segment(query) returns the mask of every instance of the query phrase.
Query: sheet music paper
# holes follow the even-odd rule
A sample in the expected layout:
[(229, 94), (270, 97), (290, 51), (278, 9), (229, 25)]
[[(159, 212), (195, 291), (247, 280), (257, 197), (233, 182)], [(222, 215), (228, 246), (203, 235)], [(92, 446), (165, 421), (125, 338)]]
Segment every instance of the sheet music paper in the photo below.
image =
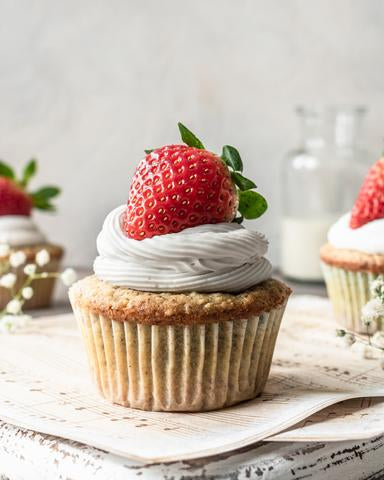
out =
[[(278, 339), (271, 375), (263, 395), (256, 400), (223, 410), (194, 414), (146, 412), (110, 404), (99, 395), (90, 380), (84, 351), (74, 318), (71, 314), (39, 319), (24, 333), (0, 336), (0, 419), (22, 427), (78, 441), (133, 459), (147, 462), (168, 461), (196, 458), (231, 450), (271, 437), (275, 440), (340, 440), (352, 435), (350, 416), (337, 414), (343, 407), (333, 405), (338, 402), (358, 397), (384, 397), (384, 374), (377, 361), (361, 359), (352, 351), (341, 348), (335, 334), (335, 326), (330, 319), (329, 303), (325, 300), (294, 297), (289, 304)], [(372, 428), (371, 414), (358, 414), (359, 421), (354, 423), (353, 436), (381, 432), (380, 425)], [(306, 423), (302, 421), (331, 405), (335, 413), (311, 417)], [(377, 401), (373, 414), (384, 419), (384, 408)]]

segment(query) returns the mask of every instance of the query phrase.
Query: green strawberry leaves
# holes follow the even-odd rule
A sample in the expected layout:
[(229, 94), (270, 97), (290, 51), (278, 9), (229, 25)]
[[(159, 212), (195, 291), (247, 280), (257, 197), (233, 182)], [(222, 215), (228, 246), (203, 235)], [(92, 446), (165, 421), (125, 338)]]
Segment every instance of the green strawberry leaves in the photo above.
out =
[(258, 218), (265, 213), (268, 207), (267, 201), (263, 196), (258, 193), (251, 190), (245, 191), (239, 191), (239, 202), (238, 209), (242, 216), (246, 219), (254, 219)]
[(17, 179), (15, 172), (12, 168), (4, 162), (0, 160), (0, 176), (8, 178), (12, 180), (24, 190), (32, 199), (34, 207), (41, 210), (50, 211), (56, 210), (53, 204), (52, 206), (51, 200), (59, 195), (61, 191), (57, 186), (49, 186), (43, 187), (32, 193), (27, 193), (27, 187), (30, 181), (36, 174), (38, 170), (38, 164), (36, 159), (31, 159), (23, 169), (21, 179)]
[(226, 144), (223, 148), (221, 157), (227, 165), (233, 169), (235, 171), (242, 172), (243, 170), (243, 164), (239, 153), (237, 149), (231, 146), (227, 145)]
[(146, 155), (147, 153), (147, 155), (153, 152), (155, 150), (153, 149), (145, 149), (144, 151)]
[(264, 214), (268, 207), (266, 199), (260, 194), (252, 190), (258, 187), (253, 181), (243, 176), (241, 172), (243, 171), (243, 163), (240, 155), (238, 151), (235, 147), (229, 145), (225, 145), (222, 150), (221, 158), (230, 170), (231, 177), (233, 182), (236, 186), (239, 200), (238, 210), (241, 216), (234, 219), (233, 222), (238, 223), (242, 223), (243, 219), (255, 219)]
[(181, 123), (179, 121), (178, 126), (179, 130), (183, 141), (186, 145), (200, 149), (205, 149), (205, 148), (202, 142), (186, 127)]
[(42, 210), (50, 211), (54, 211), (55, 209), (54, 205), (51, 204), (51, 199), (59, 195), (61, 191), (58, 187), (52, 186), (47, 186), (40, 189), (30, 195), (33, 201), (35, 208)]
[(13, 180), (14, 178), (15, 180), (15, 173), (13, 169), (3, 161), (0, 161), (0, 176), (8, 178)]
[(37, 162), (35, 159), (31, 159), (24, 168), (23, 170), (22, 177), (21, 181), (19, 182), (21, 186), (26, 187), (28, 184), (31, 178), (36, 174), (37, 170)]
[(244, 191), (252, 189), (257, 187), (255, 183), (253, 181), (246, 178), (241, 174), (238, 172), (231, 172), (231, 177), (236, 186), (239, 187), (240, 190)]

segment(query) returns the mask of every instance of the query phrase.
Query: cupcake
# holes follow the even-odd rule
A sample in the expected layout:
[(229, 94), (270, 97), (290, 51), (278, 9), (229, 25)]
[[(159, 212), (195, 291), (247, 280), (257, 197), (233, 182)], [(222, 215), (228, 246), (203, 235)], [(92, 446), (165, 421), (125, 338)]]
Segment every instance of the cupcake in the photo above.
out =
[[(333, 307), (335, 317), (345, 328), (361, 333), (366, 332), (367, 328), (362, 321), (362, 308), (371, 299), (370, 284), (378, 275), (384, 273), (384, 158), (380, 158), (370, 169), (363, 183), (352, 211), (342, 216), (330, 229), (328, 233), (328, 243), (322, 247), (320, 254), (328, 293)], [(384, 325), (380, 324), (375, 325), (379, 330), (384, 330)]]
[[(50, 186), (41, 188), (32, 193), (27, 191), (28, 183), (37, 172), (37, 164), (36, 160), (31, 160), (24, 169), (21, 179), (17, 179), (12, 167), (0, 161), (0, 274), (7, 272), (15, 273), (17, 279), (14, 288), (16, 292), (25, 282), (24, 268), (26, 264), (35, 263), (44, 267), (44, 271), (49, 272), (57, 271), (63, 254), (63, 249), (59, 246), (48, 243), (46, 238), (36, 224), (31, 215), (34, 208), (49, 211), (54, 210), (51, 200), (59, 194), (59, 188)], [(45, 307), (49, 305), (52, 297), (55, 279), (49, 278), (33, 283), (34, 294), (32, 298), (25, 303), (24, 307), (28, 309)], [(0, 309), (4, 309), (11, 299), (10, 289), (0, 286)]]
[(221, 408), (254, 398), (262, 392), (268, 377), (276, 339), (290, 289), (282, 283), (271, 278), (272, 266), (265, 257), (269, 243), (262, 234), (248, 230), (241, 225), (242, 218), (257, 218), (267, 209), (267, 203), (254, 189), (256, 185), (241, 174), (242, 163), (236, 148), (225, 146), (221, 157), (206, 150), (200, 141), (183, 125), (179, 124), (184, 145), (171, 145), (149, 151), (139, 165), (131, 183), (128, 204), (117, 207), (107, 216), (97, 240), (98, 255), (94, 264), (95, 274), (72, 285), (69, 295), (84, 341), (93, 378), (101, 394), (110, 401), (124, 406), (153, 411), (203, 411)]

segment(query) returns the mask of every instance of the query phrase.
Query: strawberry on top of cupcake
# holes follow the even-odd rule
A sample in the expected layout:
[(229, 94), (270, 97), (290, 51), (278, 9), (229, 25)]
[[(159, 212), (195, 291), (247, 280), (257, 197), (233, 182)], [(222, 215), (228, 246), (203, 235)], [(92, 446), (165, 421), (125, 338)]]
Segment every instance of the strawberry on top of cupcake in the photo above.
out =
[[(182, 124), (178, 123), (182, 138), (186, 145), (170, 145), (155, 149), (145, 151), (146, 156), (139, 164), (132, 180), (124, 225), (124, 229), (128, 237), (139, 240), (169, 233), (176, 233), (184, 229), (200, 225), (234, 221), (241, 223), (243, 218), (253, 219), (263, 214), (267, 207), (267, 201), (258, 193), (253, 191), (256, 187), (255, 183), (242, 175), (243, 165), (238, 151), (233, 147), (228, 145), (224, 146), (221, 156), (206, 150), (201, 141)], [(235, 219), (237, 209), (242, 215)]]
[(205, 149), (201, 141), (183, 125), (179, 123), (179, 129), (185, 145), (170, 145), (146, 151), (146, 156), (139, 164), (132, 180), (129, 193), (128, 204), (118, 207), (107, 216), (97, 242), (99, 256), (95, 259), (94, 268), (96, 276), (113, 284), (146, 291), (240, 291), (270, 277), (272, 268), (268, 260), (264, 258), (269, 244), (263, 234), (245, 229), (239, 224), (245, 219), (256, 219), (267, 210), (267, 203), (263, 196), (257, 192), (255, 183), (242, 175), (243, 165), (238, 151), (233, 146), (225, 145), (220, 156)]
[(335, 247), (343, 249), (350, 249), (373, 254), (384, 254), (384, 219), (384, 158), (380, 158), (369, 170), (359, 192), (355, 203), (351, 211), (340, 218), (331, 228), (328, 235), (328, 242)]
[(330, 229), (328, 233), (328, 243), (323, 246), (320, 253), (328, 292), (334, 307), (336, 318), (349, 328), (356, 331), (365, 332), (366, 328), (361, 319), (361, 309), (370, 298), (370, 282), (379, 274), (384, 274), (384, 158), (380, 158), (369, 170), (359, 192), (355, 203), (351, 211), (342, 216)]
[(31, 179), (36, 175), (38, 166), (36, 159), (31, 159), (24, 168), (21, 177), (17, 178), (15, 171), (9, 165), (0, 160), (0, 243), (5, 243), (10, 245), (11, 247), (23, 245), (28, 245), (45, 242), (45, 237), (31, 218), (32, 210), (35, 208), (41, 210), (52, 211), (55, 209), (51, 201), (60, 193), (60, 189), (55, 186), (45, 186), (33, 192), (28, 192), (28, 186)]
[(349, 224), (352, 229), (357, 229), (368, 223), (378, 219), (384, 218), (384, 158), (380, 158), (370, 169), (364, 181), (359, 193), (358, 197), (352, 210)]

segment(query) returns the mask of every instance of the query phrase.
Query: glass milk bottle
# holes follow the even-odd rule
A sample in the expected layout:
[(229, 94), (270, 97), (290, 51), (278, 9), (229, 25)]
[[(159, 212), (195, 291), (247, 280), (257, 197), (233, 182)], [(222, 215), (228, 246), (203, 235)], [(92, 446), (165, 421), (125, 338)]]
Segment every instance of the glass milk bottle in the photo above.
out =
[(283, 211), (281, 231), (281, 271), (287, 277), (302, 281), (322, 281), (322, 276), (319, 259), (319, 249), (326, 241), (328, 229), (335, 220), (352, 208), (360, 186), (368, 167), (374, 161), (360, 146), (360, 130), (365, 111), (364, 107), (330, 107), (322, 110), (300, 107), (297, 111), (301, 127), (301, 143), (299, 147), (288, 154), (285, 159), (282, 171), (282, 205)]

